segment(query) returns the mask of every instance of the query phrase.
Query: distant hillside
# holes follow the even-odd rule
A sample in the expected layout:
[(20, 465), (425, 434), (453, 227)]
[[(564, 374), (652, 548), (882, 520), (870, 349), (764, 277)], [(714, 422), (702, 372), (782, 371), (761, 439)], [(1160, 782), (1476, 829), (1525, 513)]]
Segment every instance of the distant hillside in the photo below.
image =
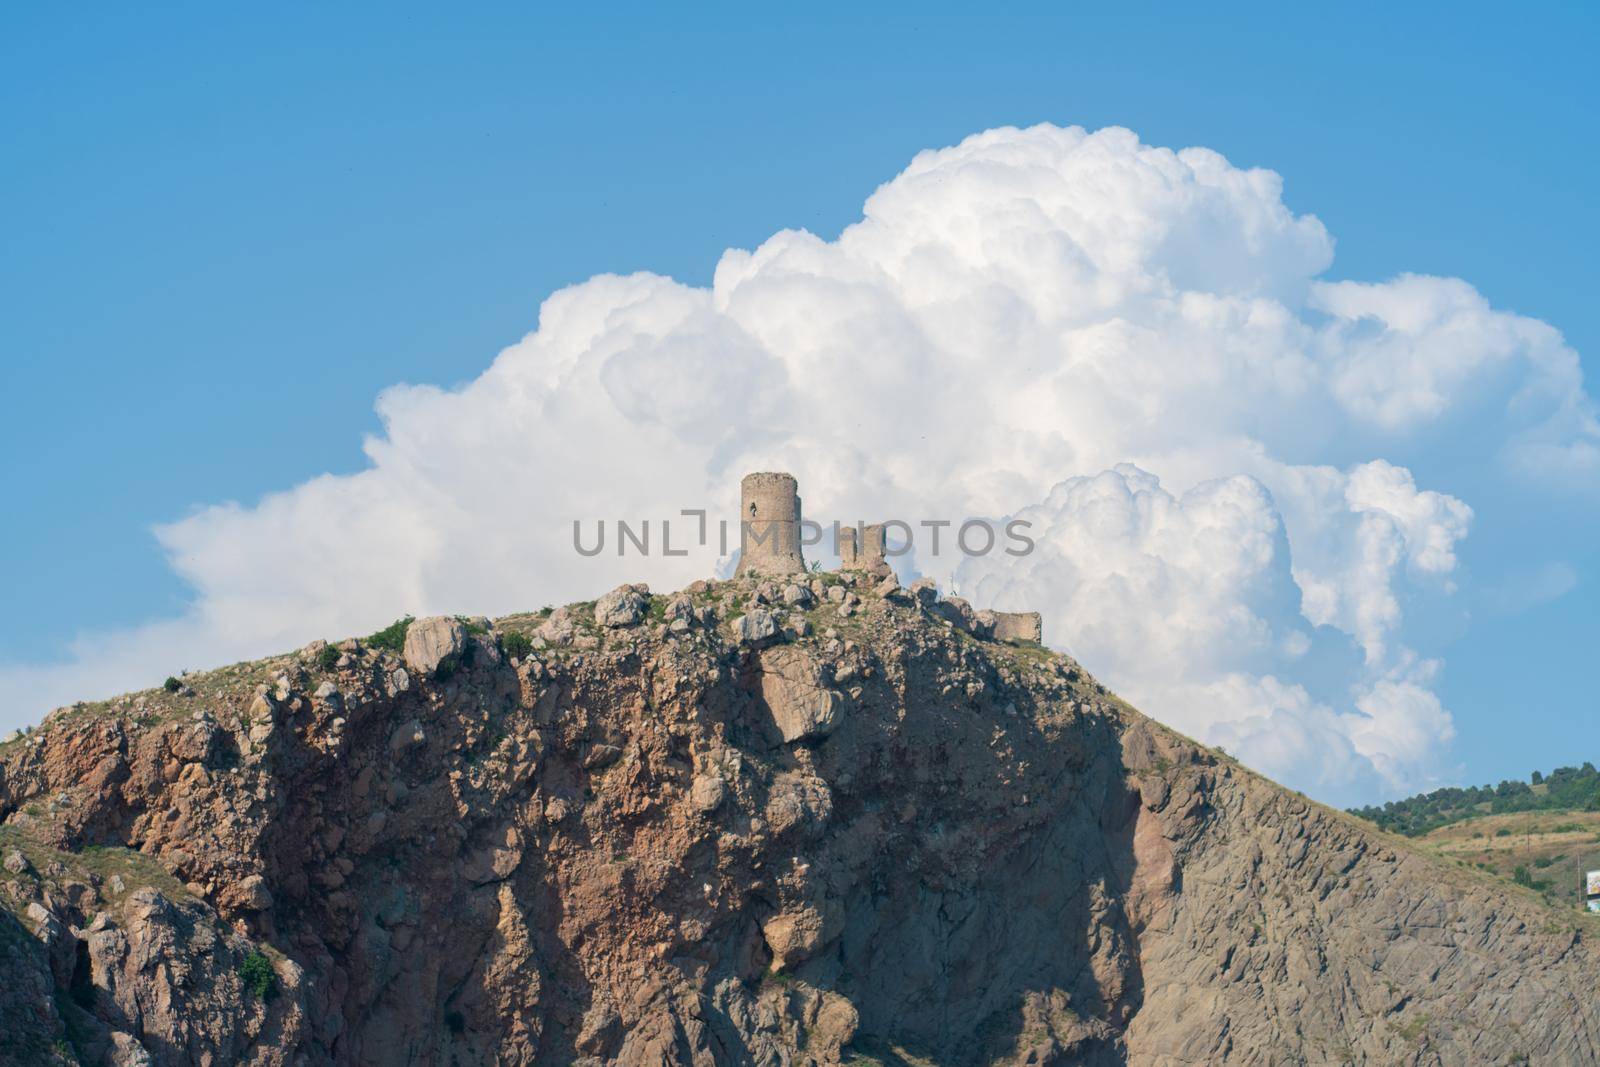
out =
[(1423, 836), (1443, 826), (1485, 815), (1548, 811), (1600, 811), (1600, 773), (1591, 762), (1584, 762), (1580, 768), (1560, 767), (1546, 776), (1535, 770), (1529, 781), (1505, 780), (1494, 786), (1449, 787), (1383, 805), (1351, 809), (1351, 813), (1374, 823), (1386, 830), (1414, 837)]
[(1526, 812), (1491, 814), (1452, 823), (1417, 839), (1419, 845), (1429, 852), (1539, 893), (1552, 905), (1576, 909), (1583, 907), (1584, 871), (1600, 869), (1600, 811)]

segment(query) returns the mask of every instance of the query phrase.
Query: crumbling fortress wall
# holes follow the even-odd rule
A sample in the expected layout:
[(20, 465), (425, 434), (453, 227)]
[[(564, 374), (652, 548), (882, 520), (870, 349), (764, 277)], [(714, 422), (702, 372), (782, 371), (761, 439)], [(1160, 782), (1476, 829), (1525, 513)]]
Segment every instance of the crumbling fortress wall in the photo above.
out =
[(993, 636), (998, 640), (1016, 640), (1042, 643), (1042, 618), (1040, 612), (1006, 612), (994, 611), (987, 613), (993, 616)]
[(760, 472), (746, 475), (741, 482), (741, 512), (740, 517), (741, 547), (740, 574), (780, 574), (803, 573), (807, 571), (800, 544), (801, 501), (798, 495), (796, 479), (788, 473)]
[(841, 528), (839, 534), (839, 548), (842, 569), (863, 571), (884, 576), (891, 570), (886, 558), (886, 535), (884, 524), (867, 525)]

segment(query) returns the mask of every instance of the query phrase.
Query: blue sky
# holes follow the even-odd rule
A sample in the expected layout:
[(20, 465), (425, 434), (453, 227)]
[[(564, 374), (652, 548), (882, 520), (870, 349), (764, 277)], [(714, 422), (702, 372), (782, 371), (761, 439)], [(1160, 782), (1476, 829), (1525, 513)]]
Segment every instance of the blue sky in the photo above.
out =
[[(1592, 6), (1546, 6), (1508, 20), (1503, 6), (1302, 8), (1019, 5), (979, 18), (952, 6), (814, 7), (783, 17), (731, 6), (686, 12), (622, 6), (583, 16), (507, 6), (454, 16), (435, 6), (280, 5), (256, 13), (191, 7), (12, 10), (0, 40), (0, 105), (9, 162), (0, 172), (7, 252), (0, 260), (5, 522), (0, 537), (7, 602), (0, 633), (9, 660), (51, 661), (81, 629), (112, 629), (182, 612), (190, 597), (150, 532), (206, 503), (255, 500), (315, 476), (363, 469), (362, 435), (379, 430), (373, 397), (396, 382), (464, 383), (532, 327), (544, 296), (602, 271), (650, 270), (704, 286), (725, 247), (754, 247), (785, 226), (834, 237), (915, 153), (999, 124), (1126, 125), (1151, 145), (1212, 147), (1238, 166), (1277, 170), (1289, 208), (1317, 215), (1338, 242), (1330, 277), (1381, 280), (1405, 271), (1463, 277), (1498, 308), (1552, 323), (1581, 355), (1593, 393), (1600, 328), (1595, 310), (1596, 14)], [(1412, 623), (1427, 651), (1447, 661), (1437, 689), (1456, 719), (1455, 759), (1479, 782), (1595, 757), (1586, 729), (1599, 708), (1587, 667), (1600, 640), (1593, 497), (1530, 495), (1483, 508), (1449, 454), (1409, 459), (1419, 484), (1468, 499), (1478, 514), (1459, 550), (1463, 575), (1489, 575), (1468, 620), (1458, 606), (1418, 608)], [(1553, 566), (1572, 577), (1565, 595), (1526, 607), (1518, 595)]]

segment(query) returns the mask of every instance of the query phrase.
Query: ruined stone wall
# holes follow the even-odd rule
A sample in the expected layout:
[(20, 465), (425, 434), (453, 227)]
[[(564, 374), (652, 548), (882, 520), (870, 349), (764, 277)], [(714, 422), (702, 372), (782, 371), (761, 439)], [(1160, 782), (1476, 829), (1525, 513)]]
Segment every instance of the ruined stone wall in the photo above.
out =
[(1042, 618), (1039, 612), (1003, 612), (995, 611), (993, 637), (998, 640), (1018, 640), (1042, 643)]
[(840, 556), (843, 569), (873, 572), (887, 571), (885, 527), (881, 524), (873, 524), (862, 527), (849, 527), (840, 529)]

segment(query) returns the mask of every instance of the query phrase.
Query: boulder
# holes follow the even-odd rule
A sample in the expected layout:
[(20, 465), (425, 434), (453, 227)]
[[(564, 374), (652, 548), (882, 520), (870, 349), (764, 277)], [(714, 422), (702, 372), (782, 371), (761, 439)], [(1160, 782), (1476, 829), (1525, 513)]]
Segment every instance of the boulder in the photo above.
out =
[(763, 937), (772, 956), (771, 968), (775, 972), (780, 972), (811, 957), (836, 937), (842, 927), (842, 917), (836, 908), (818, 908), (808, 904), (787, 909), (768, 919), (762, 926)]
[(690, 802), (694, 809), (701, 814), (709, 814), (719, 807), (725, 798), (727, 789), (725, 780), (718, 776), (703, 774), (694, 777), (690, 791)]
[(247, 711), (247, 716), (249, 720), (257, 722), (272, 720), (276, 712), (276, 708), (272, 700), (264, 693), (257, 693)]
[(934, 607), (935, 613), (958, 628), (971, 633), (976, 632), (978, 625), (976, 615), (968, 602), (960, 597), (950, 597), (936, 603)]
[(670, 624), (680, 621), (686, 624), (692, 624), (695, 618), (694, 604), (691, 598), (681, 594), (671, 598), (665, 605), (664, 614), (665, 621)]
[(824, 737), (836, 726), (842, 701), (839, 695), (822, 684), (820, 666), (807, 652), (799, 647), (784, 645), (761, 652), (759, 664), (759, 691), (784, 741), (790, 743)]
[(260, 875), (251, 875), (239, 881), (233, 896), (239, 907), (249, 911), (257, 912), (266, 911), (272, 907), (273, 898), (265, 879)]
[(557, 607), (535, 632), (536, 636), (551, 644), (564, 644), (572, 640), (575, 630), (575, 624), (569, 609), (565, 607)]
[(778, 622), (773, 613), (761, 608), (755, 608), (732, 621), (729, 626), (735, 640), (740, 644), (757, 645), (769, 642), (779, 634)]
[(403, 658), (407, 666), (426, 677), (435, 677), (443, 666), (454, 666), (466, 646), (468, 635), (466, 628), (459, 620), (449, 616), (436, 616), (414, 620), (408, 628), (404, 644)]
[(410, 678), (407, 672), (402, 668), (396, 668), (385, 677), (385, 692), (391, 699), (410, 689)]
[(843, 1050), (855, 1036), (859, 1025), (859, 1013), (847, 998), (830, 990), (820, 990), (806, 996), (802, 1004), (802, 1015), (806, 1029), (806, 1045), (808, 1052), (813, 1048), (824, 1050)]
[(602, 596), (595, 602), (594, 615), (597, 624), (609, 628), (617, 628), (635, 625), (642, 619), (648, 606), (648, 598), (636, 585), (623, 585)]
[(792, 829), (818, 829), (828, 821), (833, 812), (832, 793), (825, 781), (813, 773), (802, 771), (788, 771), (780, 774), (773, 780), (763, 814), (773, 835), (781, 835)]

